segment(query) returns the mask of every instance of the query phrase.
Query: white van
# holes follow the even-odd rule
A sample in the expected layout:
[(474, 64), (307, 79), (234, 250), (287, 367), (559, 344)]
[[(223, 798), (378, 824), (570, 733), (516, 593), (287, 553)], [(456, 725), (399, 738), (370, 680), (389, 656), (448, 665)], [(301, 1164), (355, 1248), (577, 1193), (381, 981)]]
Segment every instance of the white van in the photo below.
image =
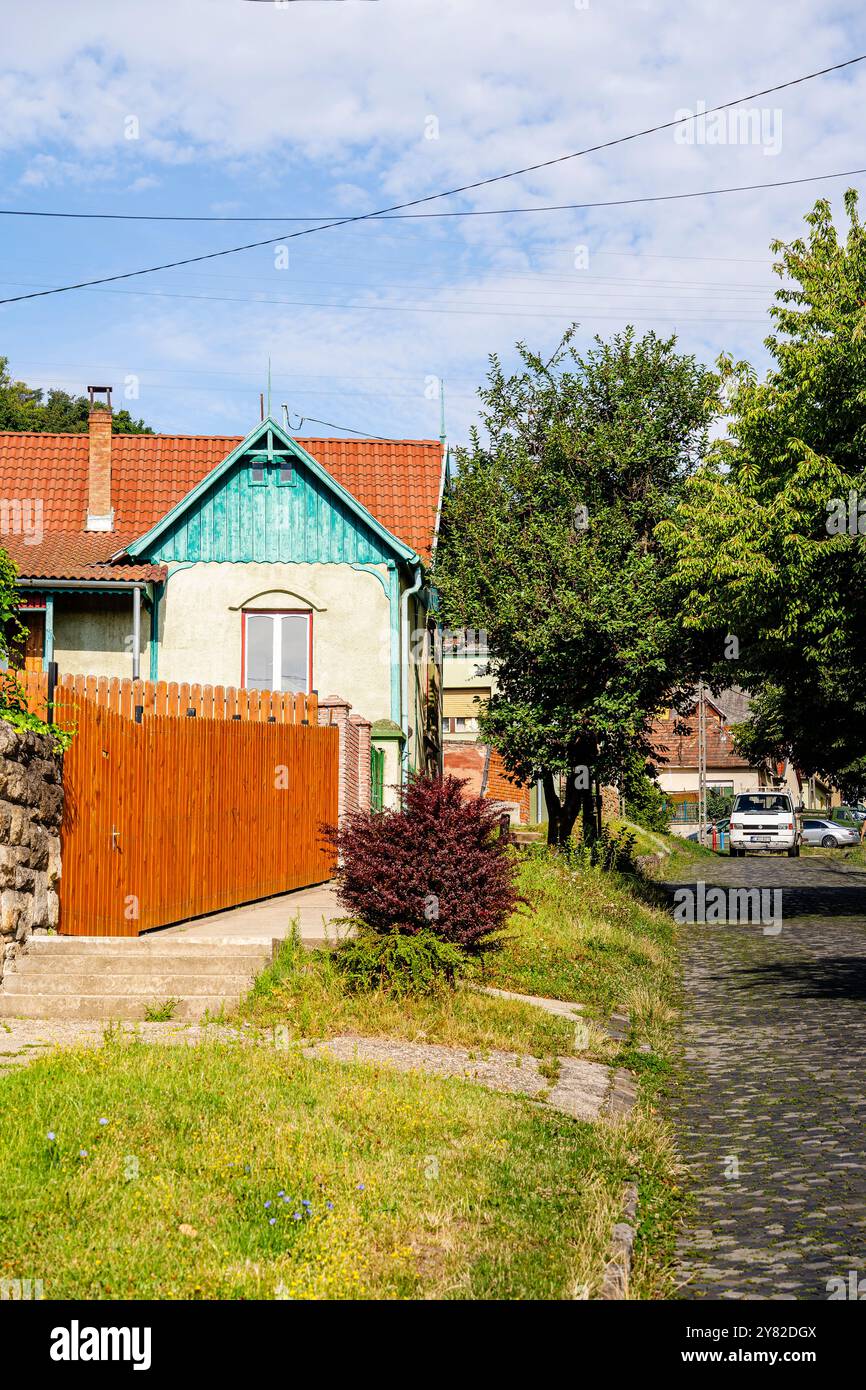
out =
[(786, 851), (790, 858), (800, 854), (800, 835), (791, 796), (784, 792), (757, 791), (736, 795), (730, 817), (730, 856), (741, 857), (750, 851)]

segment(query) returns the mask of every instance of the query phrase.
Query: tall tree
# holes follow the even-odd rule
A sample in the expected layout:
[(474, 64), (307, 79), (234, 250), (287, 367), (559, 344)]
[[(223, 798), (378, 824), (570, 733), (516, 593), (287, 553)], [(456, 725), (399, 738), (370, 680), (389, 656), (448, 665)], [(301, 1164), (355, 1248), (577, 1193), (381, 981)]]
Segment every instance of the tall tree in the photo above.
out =
[(636, 751), (649, 753), (647, 731), (654, 712), (675, 686), (678, 666), (677, 617), (661, 606), (654, 529), (670, 513), (685, 481), (704, 455), (710, 422), (717, 408), (716, 376), (652, 332), (639, 340), (631, 328), (581, 355), (573, 345), (573, 327), (548, 361), (518, 344), (523, 369), (507, 377), (495, 355), (482, 396), (484, 433), (473, 431), (470, 449), (458, 453), (458, 469), (445, 498), (436, 577), (446, 624), (486, 630), (498, 690), (481, 716), (481, 733), (499, 749), (509, 772), (522, 779), (542, 778), (548, 811), (550, 842), (565, 843), (580, 812), (588, 837), (594, 832), (593, 792), (632, 762)]
[[(47, 391), (13, 379), (8, 369), (8, 358), (0, 356), (0, 430), (63, 433), (86, 433), (88, 429), (89, 401), (85, 395), (74, 396), (62, 389), (52, 388)], [(126, 408), (113, 413), (112, 428), (114, 433), (127, 434), (153, 433), (152, 429), (141, 419), (135, 420)]]
[(747, 364), (722, 361), (730, 413), (728, 438), (718, 442), (708, 466), (692, 478), (678, 511), (657, 533), (671, 574), (670, 600), (681, 605), (685, 625), (716, 688), (736, 682), (758, 692), (750, 720), (738, 730), (738, 745), (752, 760), (790, 758), (807, 774), (825, 773), (850, 793), (866, 787), (866, 538), (866, 231), (860, 219), (855, 191), (846, 193), (847, 233), (839, 238), (828, 201), (820, 200), (806, 217), (807, 235), (790, 243), (773, 242), (781, 284), (771, 311), (775, 329), (765, 342), (774, 362), (763, 382)]

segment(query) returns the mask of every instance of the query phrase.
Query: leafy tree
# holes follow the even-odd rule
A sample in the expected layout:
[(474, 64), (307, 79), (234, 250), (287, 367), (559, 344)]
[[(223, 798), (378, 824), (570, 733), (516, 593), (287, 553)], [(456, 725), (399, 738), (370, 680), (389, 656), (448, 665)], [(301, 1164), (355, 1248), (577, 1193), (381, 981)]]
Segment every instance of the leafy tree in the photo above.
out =
[(473, 430), (470, 449), (458, 453), (458, 471), (446, 494), (435, 576), (446, 624), (486, 630), (498, 689), (480, 719), (482, 734), (500, 750), (508, 771), (520, 779), (542, 777), (552, 843), (566, 843), (580, 810), (587, 839), (595, 834), (594, 792), (638, 753), (650, 753), (647, 732), (653, 713), (674, 687), (678, 662), (677, 619), (661, 607), (654, 528), (671, 511), (685, 480), (704, 456), (709, 423), (717, 407), (716, 376), (651, 332), (639, 340), (631, 328), (581, 355), (572, 345), (573, 327), (548, 361), (518, 344), (523, 370), (506, 377), (495, 355), (482, 396), (485, 437)]
[(771, 311), (775, 329), (766, 342), (774, 363), (763, 382), (747, 364), (722, 360), (730, 412), (729, 437), (717, 444), (708, 464), (691, 480), (674, 518), (664, 521), (657, 532), (671, 573), (670, 601), (681, 605), (693, 655), (716, 689), (735, 682), (757, 692), (749, 720), (737, 730), (737, 748), (753, 761), (770, 763), (788, 756), (808, 775), (821, 771), (851, 794), (866, 786), (866, 625), (863, 621), (866, 569), (866, 231), (859, 217), (856, 192), (845, 194), (848, 228), (844, 239), (836, 231), (828, 201), (820, 200), (806, 218), (807, 234), (788, 245), (775, 241), (776, 271), (783, 281)]
[(673, 807), (650, 771), (645, 759), (638, 754), (626, 763), (620, 775), (619, 789), (624, 801), (626, 818), (651, 831), (665, 833), (669, 830), (673, 817)]
[[(53, 388), (46, 391), (12, 379), (8, 369), (8, 358), (0, 356), (0, 430), (63, 433), (87, 433), (90, 407), (88, 398), (84, 395), (74, 396), (64, 390)], [(125, 408), (113, 414), (112, 425), (113, 433), (136, 434), (153, 432), (141, 419), (135, 420)]]
[(710, 821), (716, 821), (721, 820), (729, 816), (733, 805), (733, 793), (720, 791), (719, 789), (711, 787), (707, 789), (706, 802), (707, 816)]

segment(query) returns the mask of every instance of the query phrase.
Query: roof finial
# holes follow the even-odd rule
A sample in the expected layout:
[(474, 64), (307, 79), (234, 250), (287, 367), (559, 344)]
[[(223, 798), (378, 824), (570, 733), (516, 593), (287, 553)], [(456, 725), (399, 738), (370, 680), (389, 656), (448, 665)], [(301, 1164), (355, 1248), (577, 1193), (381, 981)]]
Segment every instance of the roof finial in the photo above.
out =
[(268, 369), (267, 392), (267, 417), (271, 419), (271, 358), (269, 353), (268, 358)]
[(439, 392), (440, 400), (440, 443), (444, 450), (446, 439), (445, 410), (445, 404), (444, 379), (440, 379), (440, 388)]

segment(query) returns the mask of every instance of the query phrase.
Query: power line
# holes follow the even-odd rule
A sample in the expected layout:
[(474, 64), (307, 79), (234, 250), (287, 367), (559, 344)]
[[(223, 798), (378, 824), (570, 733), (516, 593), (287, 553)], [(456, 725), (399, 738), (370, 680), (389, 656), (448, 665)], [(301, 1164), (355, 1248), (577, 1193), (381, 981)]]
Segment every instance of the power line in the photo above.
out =
[[(364, 215), (378, 221), (483, 217), (563, 211), (586, 210), (689, 199), (750, 191), (757, 191), (850, 177), (866, 173), (866, 167), (839, 172), (806, 176), (791, 179), (685, 192), (573, 203), (419, 213), (377, 214)], [(179, 215), (97, 213), (0, 209), (0, 216), (113, 221), (204, 223), (298, 223), (333, 218), (335, 214), (279, 217), (238, 217)], [(328, 225), (342, 225), (338, 221)]]
[[(589, 319), (653, 318), (651, 314), (632, 313), (630, 306), (622, 305), (619, 315), (583, 314), (579, 306), (562, 305), (558, 311), (545, 313), (534, 310), (531, 303), (526, 304), (506, 302), (473, 304), (463, 299), (465, 307), (404, 303), (391, 304), (345, 303), (330, 301), (305, 301), (281, 297), (204, 294), (194, 294), (171, 291), (126, 290), (84, 287), (90, 293), (174, 300), (214, 302), (253, 306), (274, 305), (369, 312), (453, 314), (484, 317), (570, 318), (576, 316)], [(764, 322), (766, 315), (762, 313), (759, 317), (744, 319), (729, 317), (698, 319), (683, 317), (658, 319), (665, 322)], [(609, 291), (598, 296), (606, 303), (613, 304)], [(758, 310), (759, 306), (747, 303), (735, 307)], [(699, 304), (684, 303), (684, 308), (701, 308)], [(660, 303), (670, 303), (670, 295), (661, 296)], [(637, 306), (638, 310), (648, 307), (645, 301)]]
[(864, 54), (718, 105), (700, 113), (694, 113), (665, 122), (564, 155), (436, 193), (368, 212), (332, 221), (258, 241), (140, 269), (78, 282), (0, 300), (2, 304), (58, 294), (140, 276), (238, 253), (309, 235), (316, 232), (379, 218), (440, 199), (459, 195), (509, 179), (551, 167), (594, 153), (634, 141), (647, 135), (674, 128), (690, 122), (849, 67), (866, 60)]
[[(296, 430), (290, 425), (290, 432), (299, 434), (305, 423), (315, 423), (366, 439), (370, 439), (380, 442), (404, 442), (397, 438), (372, 435), (368, 432), (356, 429), (306, 415), (299, 415), (299, 423)], [(298, 412), (290, 412), (291, 415)]]

